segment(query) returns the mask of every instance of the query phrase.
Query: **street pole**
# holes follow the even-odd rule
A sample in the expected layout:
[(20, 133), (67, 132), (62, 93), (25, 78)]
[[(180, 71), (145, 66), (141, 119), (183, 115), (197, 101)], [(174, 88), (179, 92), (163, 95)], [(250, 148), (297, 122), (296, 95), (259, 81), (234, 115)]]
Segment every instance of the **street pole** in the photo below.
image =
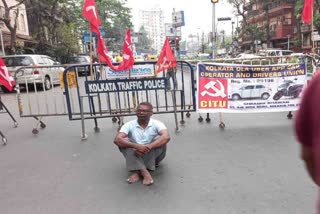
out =
[(212, 58), (214, 59), (216, 56), (216, 49), (215, 44), (216, 46), (215, 41), (216, 37), (215, 28), (215, 3), (212, 3)]
[(287, 35), (288, 39), (287, 50), (290, 50), (290, 35)]
[(5, 53), (4, 47), (3, 34), (1, 28), (0, 31), (0, 36), (1, 42), (2, 52), (3, 56), (7, 55)]

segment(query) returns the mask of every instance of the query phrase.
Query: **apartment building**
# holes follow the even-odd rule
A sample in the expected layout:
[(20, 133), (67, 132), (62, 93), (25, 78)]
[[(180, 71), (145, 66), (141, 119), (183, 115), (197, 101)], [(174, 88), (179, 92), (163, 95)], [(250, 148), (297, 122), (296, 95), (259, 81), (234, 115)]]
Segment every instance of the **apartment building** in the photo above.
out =
[[(27, 16), (26, 9), (24, 4), (22, 4), (18, 6), (19, 12), (17, 20), (17, 31), (16, 38), (17, 46), (24, 46), (25, 42), (31, 40), (31, 36), (29, 34), (29, 30)], [(10, 46), (11, 36), (11, 34), (9, 30), (4, 23), (4, 22), (0, 21), (0, 55), (4, 55), (3, 50), (4, 52), (6, 48)], [(4, 17), (5, 11), (5, 9), (2, 1), (0, 1), (0, 17)], [(10, 14), (11, 18), (11, 23), (14, 24), (14, 19), (18, 10), (17, 9), (13, 9)], [(7, 3), (9, 7), (17, 4), (18, 2), (15, 0), (6, 0)]]
[(156, 53), (160, 53), (163, 43), (165, 39), (165, 31), (164, 14), (163, 10), (160, 9), (162, 8), (153, 8), (155, 9), (145, 10), (140, 10), (139, 12), (139, 16), (138, 23), (139, 21), (139, 26), (144, 26), (145, 29), (151, 42), (151, 46), (154, 50)]
[(245, 7), (246, 11), (246, 20), (249, 26), (250, 25), (259, 27), (264, 30), (265, 36), (260, 40), (254, 37), (254, 35), (245, 35), (241, 38), (239, 44), (242, 50), (252, 50), (256, 48), (276, 48), (296, 50), (298, 46), (293, 42), (296, 38), (295, 31), (295, 25), (296, 27), (294, 12), (295, 0), (257, 0), (248, 2)]

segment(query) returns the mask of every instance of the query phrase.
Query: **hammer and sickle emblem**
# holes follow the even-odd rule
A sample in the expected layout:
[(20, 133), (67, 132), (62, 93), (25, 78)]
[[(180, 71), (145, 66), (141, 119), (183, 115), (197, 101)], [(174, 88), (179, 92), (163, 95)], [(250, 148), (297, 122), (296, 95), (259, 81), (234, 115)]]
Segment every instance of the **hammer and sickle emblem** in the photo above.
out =
[(88, 11), (92, 10), (93, 13), (96, 19), (97, 19), (97, 14), (96, 13), (95, 6), (91, 5), (93, 6), (88, 6), (86, 7), (86, 11)]
[[(216, 83), (215, 81), (211, 81), (209, 82), (204, 86), (206, 90), (205, 90), (202, 92), (201, 93), (202, 96), (205, 96), (207, 94), (212, 97), (219, 97), (219, 96), (223, 98), (224, 98), (228, 95), (225, 94), (225, 89), (222, 83), (221, 83), (218, 79)], [(220, 85), (220, 89), (218, 89), (215, 85), (218, 81), (219, 85)], [(207, 90), (210, 90), (210, 89), (216, 93), (211, 93)]]

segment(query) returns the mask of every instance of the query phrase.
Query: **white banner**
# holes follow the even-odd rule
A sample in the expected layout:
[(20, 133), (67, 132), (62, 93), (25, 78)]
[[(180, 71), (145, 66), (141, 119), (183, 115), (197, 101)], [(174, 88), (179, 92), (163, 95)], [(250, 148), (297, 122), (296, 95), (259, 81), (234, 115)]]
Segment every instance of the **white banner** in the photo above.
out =
[(199, 113), (230, 112), (238, 113), (245, 112), (269, 112), (292, 111), (297, 110), (299, 106), (301, 93), (306, 82), (306, 70), (304, 64), (269, 65), (267, 66), (242, 65), (211, 63), (199, 63), (197, 66), (198, 85), (197, 108)]
[(106, 74), (106, 78), (109, 79), (118, 79), (118, 78), (122, 79), (127, 78), (146, 77), (153, 77), (154, 75), (154, 65), (152, 64), (146, 64), (142, 65), (133, 65), (133, 67), (131, 70), (119, 71), (115, 71), (111, 69), (108, 67), (107, 66), (105, 70)]

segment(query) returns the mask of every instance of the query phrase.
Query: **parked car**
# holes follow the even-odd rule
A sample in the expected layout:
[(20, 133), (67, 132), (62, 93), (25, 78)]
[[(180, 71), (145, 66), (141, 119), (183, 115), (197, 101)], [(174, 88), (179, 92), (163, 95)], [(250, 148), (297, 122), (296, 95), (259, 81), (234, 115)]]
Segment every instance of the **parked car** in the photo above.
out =
[[(67, 61), (65, 62), (68, 64), (90, 64), (90, 56), (84, 55), (80, 55), (78, 56), (73, 56), (69, 57)], [(87, 75), (91, 72), (89, 72), (90, 67), (88, 66), (80, 66), (76, 68), (79, 75)]]
[(294, 52), (290, 50), (273, 49), (266, 49), (264, 50), (260, 50), (258, 54), (258, 55), (263, 56), (285, 56), (290, 55)]
[(249, 59), (254, 58), (260, 58), (262, 57), (254, 54), (242, 53), (241, 53), (237, 55), (236, 58), (242, 58), (240, 59), (247, 58)]
[(251, 99), (256, 98), (254, 99), (260, 98), (264, 100), (267, 100), (270, 96), (272, 89), (260, 84), (256, 85), (252, 85), (254, 84), (250, 85), (247, 85), (243, 86), (236, 90), (232, 91), (231, 92), (229, 95), (229, 99), (235, 100), (244, 99)]
[[(21, 86), (32, 85), (32, 87), (35, 83), (37, 87), (47, 90), (51, 89), (52, 85), (60, 84), (59, 73), (64, 71), (64, 67), (49, 67), (39, 68), (35, 67), (33, 68), (19, 69), (27, 66), (50, 66), (57, 65), (61, 64), (50, 57), (46, 55), (25, 54), (27, 55), (13, 55), (3, 56), (2, 58), (11, 74), (16, 77), (15, 82)], [(22, 72), (16, 75), (15, 74), (18, 70)]]

